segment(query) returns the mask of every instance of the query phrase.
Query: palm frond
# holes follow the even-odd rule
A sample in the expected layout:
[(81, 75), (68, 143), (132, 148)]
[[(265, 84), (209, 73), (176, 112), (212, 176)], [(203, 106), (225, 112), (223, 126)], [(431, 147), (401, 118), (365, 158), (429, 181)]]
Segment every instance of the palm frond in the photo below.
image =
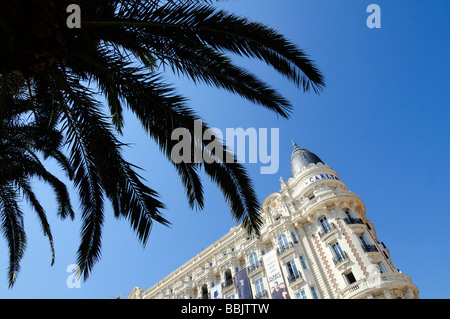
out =
[(10, 185), (4, 185), (3, 182), (0, 186), (0, 228), (7, 242), (9, 251), (9, 260), (8, 275), (9, 289), (13, 286), (20, 270), (20, 262), (24, 254), (26, 243), (26, 237), (23, 220), (23, 213), (17, 203), (17, 191)]
[(129, 220), (139, 239), (144, 245), (147, 241), (153, 221), (168, 225), (168, 221), (162, 217), (160, 210), (165, 207), (157, 198), (157, 193), (143, 183), (140, 176), (133, 171), (136, 167), (125, 161), (121, 155), (121, 143), (117, 141), (111, 131), (111, 126), (99, 110), (100, 105), (93, 99), (92, 94), (89, 90), (81, 86), (74, 80), (60, 79), (57, 85), (61, 85), (60, 90), (66, 92), (67, 108), (63, 117), (71, 152), (71, 159), (72, 165), (75, 169), (74, 180), (82, 199), (83, 215), (82, 241), (78, 253), (78, 258), (80, 270), (86, 280), (94, 264), (100, 256), (101, 240), (100, 230), (103, 222), (103, 195), (107, 196), (112, 202), (116, 217), (124, 217)]
[[(236, 222), (241, 222), (249, 231), (258, 233), (261, 224), (258, 201), (250, 178), (242, 164), (223, 161), (223, 157), (235, 159), (221, 140), (222, 151), (212, 151), (195, 136), (195, 123), (201, 119), (188, 104), (187, 100), (165, 81), (162, 75), (168, 69), (179, 75), (186, 76), (196, 84), (204, 84), (226, 90), (263, 107), (284, 118), (290, 117), (293, 105), (275, 89), (246, 69), (235, 64), (232, 57), (237, 56), (261, 60), (306, 93), (312, 89), (317, 94), (324, 88), (323, 75), (306, 53), (274, 29), (213, 7), (214, 0), (77, 0), (83, 9), (82, 29), (68, 29), (65, 25), (65, 8), (71, 1), (27, 0), (24, 10), (18, 10), (17, 1), (0, 4), (0, 39), (6, 44), (0, 50), (0, 192), (0, 225), (10, 249), (9, 285), (15, 282), (26, 241), (23, 226), (23, 214), (18, 206), (17, 193), (21, 192), (38, 215), (44, 235), (49, 237), (54, 262), (53, 240), (43, 207), (30, 187), (30, 178), (37, 177), (52, 187), (58, 203), (58, 216), (74, 218), (66, 185), (45, 169), (43, 160), (54, 159), (76, 187), (81, 206), (81, 242), (77, 252), (78, 274), (86, 279), (101, 256), (101, 241), (106, 199), (111, 201), (115, 217), (127, 219), (142, 244), (147, 243), (153, 223), (170, 224), (161, 214), (164, 207), (157, 194), (137, 172), (141, 169), (126, 161), (122, 153), (123, 144), (118, 138), (125, 128), (124, 113), (127, 108), (136, 116), (151, 139), (156, 142), (164, 156), (172, 162), (182, 182), (191, 208), (204, 209), (204, 191), (200, 173), (202, 169), (222, 192)], [(177, 128), (187, 129), (191, 137), (191, 154), (186, 154), (192, 161), (174, 163), (171, 152), (175, 144), (171, 133)], [(212, 161), (196, 161), (196, 153), (206, 151)], [(15, 14), (33, 17), (19, 25)], [(96, 99), (97, 92), (105, 98), (107, 110)], [(201, 133), (209, 129), (208, 123), (202, 120)], [(35, 9), (36, 15), (25, 10)]]
[(32, 190), (30, 185), (29, 185), (28, 181), (18, 181), (18, 185), (22, 191), (25, 197), (37, 214), (44, 236), (48, 237), (49, 243), (50, 245), (52, 258), (51, 259), (51, 265), (53, 266), (55, 259), (55, 251), (53, 237), (50, 226), (47, 219), (45, 211), (36, 196)]
[(177, 42), (192, 41), (196, 42), (201, 41), (204, 45), (220, 51), (230, 52), (239, 55), (259, 59), (265, 62), (305, 91), (312, 89), (317, 93), (323, 89), (325, 83), (321, 73), (304, 51), (300, 49), (275, 30), (261, 23), (253, 22), (207, 5), (187, 3), (167, 3), (156, 8), (151, 5), (140, 3), (136, 9), (108, 21), (84, 21), (83, 25), (87, 27), (100, 26), (119, 26), (124, 29), (134, 30), (143, 34), (139, 38), (141, 45), (150, 44), (156, 40), (164, 45), (166, 39)]

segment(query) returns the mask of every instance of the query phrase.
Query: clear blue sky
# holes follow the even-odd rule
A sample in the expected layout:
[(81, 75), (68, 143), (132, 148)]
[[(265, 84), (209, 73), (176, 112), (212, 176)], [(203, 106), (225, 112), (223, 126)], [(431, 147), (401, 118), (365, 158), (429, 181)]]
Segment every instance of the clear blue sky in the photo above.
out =
[[(411, 1), (353, 0), (349, 1), (321, 0), (238, 0), (219, 4), (230, 11), (270, 25), (284, 34), (313, 58), (325, 75), (327, 87), (321, 95), (303, 94), (291, 84), (262, 63), (245, 61), (245, 65), (282, 92), (296, 106), (290, 120), (278, 119), (273, 113), (220, 90), (203, 86), (194, 86), (184, 79), (178, 79), (169, 74), (167, 79), (192, 100), (191, 104), (211, 125), (224, 129), (228, 127), (280, 128), (280, 169), (275, 175), (260, 175), (258, 164), (247, 164), (261, 202), (268, 195), (279, 190), (279, 177), (290, 178), (289, 160), (292, 149), (291, 139), (315, 153), (333, 168), (352, 191), (359, 195), (366, 205), (367, 215), (374, 224), (379, 238), (389, 247), (395, 266), (412, 278), (423, 298), (450, 298), (450, 276), (448, 272), (450, 261), (450, 200), (450, 131), (449, 127), (450, 113), (450, 51), (449, 24), (450, 4), (449, 0)], [(18, 281), (13, 289), (7, 289), (7, 261), (6, 242), (0, 239), (0, 298), (109, 298), (120, 295), (127, 296), (134, 286), (148, 288), (228, 232), (234, 225), (225, 202), (218, 189), (204, 177), (207, 201), (203, 212), (191, 211), (176, 172), (145, 135), (132, 117), (128, 117), (125, 141), (135, 144), (126, 150), (128, 160), (146, 169), (142, 173), (151, 187), (157, 189), (168, 208), (165, 215), (173, 224), (171, 228), (155, 225), (146, 248), (142, 247), (126, 221), (115, 219), (109, 208), (104, 228), (102, 258), (95, 266), (90, 278), (78, 288), (67, 288), (67, 267), (75, 262), (79, 242), (80, 216), (73, 222), (56, 218), (53, 196), (48, 186), (36, 183), (38, 192), (46, 206), (54, 237), (56, 252), (56, 264), (50, 268), (51, 255), (47, 239), (43, 236), (33, 211), (25, 214), (25, 225), (28, 237), (28, 244)], [(373, 2), (381, 7), (381, 29), (369, 29), (366, 25), (366, 8)], [(74, 208), (79, 207), (73, 192)]]

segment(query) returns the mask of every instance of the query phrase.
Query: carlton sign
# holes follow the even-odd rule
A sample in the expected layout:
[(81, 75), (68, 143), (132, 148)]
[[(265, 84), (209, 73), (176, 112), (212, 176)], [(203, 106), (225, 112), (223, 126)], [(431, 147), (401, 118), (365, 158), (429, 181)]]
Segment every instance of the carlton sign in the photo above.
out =
[(337, 176), (327, 173), (329, 174), (319, 174), (309, 177), (307, 184), (313, 183), (317, 181), (328, 179), (340, 180), (339, 179)]

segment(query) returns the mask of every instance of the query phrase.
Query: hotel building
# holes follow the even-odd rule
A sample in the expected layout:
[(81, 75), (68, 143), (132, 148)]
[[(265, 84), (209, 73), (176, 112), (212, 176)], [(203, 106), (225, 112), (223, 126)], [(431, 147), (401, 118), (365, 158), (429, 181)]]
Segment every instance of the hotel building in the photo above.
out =
[(259, 237), (249, 236), (241, 225), (231, 228), (227, 234), (147, 290), (135, 286), (130, 293), (127, 299), (177, 299), (242, 298), (339, 299), (390, 298), (415, 299), (419, 298), (418, 288), (414, 285), (410, 277), (402, 273), (395, 267), (389, 250), (376, 234), (374, 226), (366, 215), (365, 207), (361, 199), (340, 180), (338, 174), (313, 153), (294, 144), (290, 165), (292, 177), (286, 181), (280, 177), (281, 186), (280, 190), (267, 196), (263, 202), (260, 211), (263, 221)]

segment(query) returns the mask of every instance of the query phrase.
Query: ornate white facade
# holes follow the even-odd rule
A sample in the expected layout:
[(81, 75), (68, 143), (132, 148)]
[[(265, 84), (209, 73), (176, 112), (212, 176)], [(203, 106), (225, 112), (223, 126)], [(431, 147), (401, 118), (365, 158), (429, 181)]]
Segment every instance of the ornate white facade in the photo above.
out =
[(222, 298), (240, 298), (235, 279), (235, 274), (245, 268), (253, 298), (272, 298), (263, 258), (270, 251), (274, 249), (289, 298), (319, 299), (402, 298), (419, 298), (418, 288), (414, 285), (410, 277), (398, 271), (394, 265), (388, 249), (378, 238), (373, 225), (367, 217), (364, 204), (356, 194), (348, 190), (347, 186), (340, 180), (338, 174), (314, 154), (294, 144), (291, 160), (292, 177), (286, 182), (281, 178), (281, 190), (267, 196), (262, 204), (261, 212), (264, 223), (261, 229), (261, 237), (250, 237), (242, 226), (233, 227), (227, 234), (147, 290), (137, 287), (130, 292), (128, 299), (141, 298), (173, 298), (184, 299), (211, 298), (211, 290), (217, 290), (219, 284)]

